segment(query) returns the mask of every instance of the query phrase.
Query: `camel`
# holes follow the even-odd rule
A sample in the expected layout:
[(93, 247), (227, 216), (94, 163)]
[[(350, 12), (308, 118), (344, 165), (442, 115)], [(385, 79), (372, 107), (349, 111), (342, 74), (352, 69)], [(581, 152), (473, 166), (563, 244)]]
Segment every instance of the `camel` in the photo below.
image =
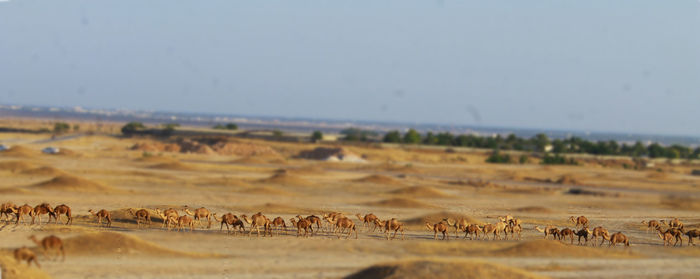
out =
[(308, 220), (313, 224), (311, 225), (315, 224), (317, 225), (317, 229), (320, 230), (321, 226), (321, 219), (318, 217), (314, 215), (310, 215), (305, 218)]
[(298, 217), (299, 218), (298, 222), (296, 219), (292, 218), (290, 219), (291, 225), (297, 228), (297, 237), (301, 236), (301, 230), (304, 230), (304, 237), (307, 237), (310, 229), (313, 233), (313, 231), (311, 222), (307, 219)]
[(379, 232), (381, 233), (385, 225), (386, 221), (382, 221), (379, 219), (375, 219), (373, 222), (374, 227), (373, 225), (372, 232), (373, 232), (378, 228), (379, 228)]
[(12, 209), (14, 214), (16, 215), (16, 223), (14, 224), (19, 224), (20, 221), (24, 220), (23, 216), (25, 215), (32, 216), (34, 215), (34, 208), (33, 208), (27, 204), (23, 204), (25, 205), (20, 206), (15, 209)]
[(598, 237), (600, 236), (601, 237), (601, 241), (599, 245), (598, 246), (602, 245), (603, 244), (605, 240), (610, 240), (610, 235), (607, 229), (606, 229), (601, 226), (597, 226), (599, 227), (594, 228), (591, 234), (592, 236), (592, 241), (593, 245), (595, 245)]
[(440, 233), (443, 235), (442, 240), (446, 240), (445, 239), (449, 240), (448, 229), (448, 225), (444, 222), (442, 221), (433, 225), (432, 225), (428, 222), (426, 222), (426, 226), (429, 230), (434, 232), (434, 239), (437, 240), (437, 234)]
[(99, 225), (102, 225), (102, 219), (105, 219), (106, 221), (106, 227), (111, 227), (112, 220), (111, 219), (111, 213), (108, 211), (104, 209), (99, 210), (96, 214), (92, 209), (89, 209), (88, 212), (93, 215), (97, 217), (98, 220), (97, 221)]
[(464, 232), (470, 224), (469, 223), (466, 219), (462, 218), (461, 219), (457, 221), (451, 222), (450, 218), (446, 218), (442, 220), (447, 223), (448, 226), (450, 226), (454, 227), (455, 231), (455, 238), (457, 238), (457, 235), (459, 231), (460, 231)]
[(470, 239), (474, 240), (475, 238), (471, 236), (474, 235), (477, 240), (479, 236), (479, 232), (483, 229), (482, 228), (475, 224), (471, 224), (466, 228), (465, 232), (465, 236), (464, 238), (465, 240), (468, 234), (470, 237)]
[(211, 212), (207, 209), (203, 207), (201, 207), (192, 212), (187, 208), (184, 209), (185, 213), (194, 217), (194, 220), (198, 222), (201, 226), (201, 220), (203, 219), (207, 219), (208, 221), (207, 230), (211, 227), (212, 220), (211, 222)]
[(22, 247), (14, 250), (14, 256), (17, 261), (21, 263), (23, 261), (27, 261), (27, 266), (30, 266), (33, 261), (39, 269), (40, 268), (40, 264), (38, 262), (36, 255), (31, 250), (26, 247)]
[(505, 233), (506, 226), (507, 226), (505, 222), (499, 222), (495, 224), (488, 224), (484, 225), (483, 229), (484, 235), (484, 240), (487, 240), (490, 233), (493, 233), (493, 236), (492, 240), (493, 240), (497, 239), (495, 238), (502, 239), (500, 233), (503, 231)]
[(376, 220), (378, 219), (378, 217), (372, 213), (369, 213), (363, 216), (362, 216), (358, 213), (356, 215), (360, 222), (363, 222), (363, 228), (367, 227), (367, 230), (369, 230), (369, 226)]
[(649, 233), (649, 232), (654, 230), (658, 227), (660, 227), (660, 225), (659, 221), (655, 220), (649, 220), (648, 222), (644, 220), (640, 223), (642, 224), (646, 224), (647, 226), (646, 232)]
[(695, 245), (693, 242), (693, 238), (700, 238), (700, 230), (696, 229), (695, 229), (684, 232), (686, 233), (684, 234), (688, 236), (688, 246), (689, 246), (692, 244), (694, 247)]
[[(517, 223), (512, 221), (507, 225), (506, 230), (506, 232), (510, 232), (511, 236), (511, 240), (515, 238), (515, 234), (517, 234), (517, 240), (520, 240), (521, 238), (522, 226), (519, 224), (515, 224)], [(507, 236), (506, 234), (506, 238), (507, 240)]]
[(17, 205), (11, 202), (7, 202), (0, 205), (0, 215), (1, 219), (6, 221), (6, 222), (10, 221), (11, 217), (10, 216), (15, 212), (12, 210), (17, 208)]
[[(341, 232), (345, 230), (346, 228), (348, 231), (346, 236), (346, 240), (350, 236), (353, 231), (354, 231), (356, 235), (356, 240), (358, 237), (358, 233), (356, 227), (354, 223), (350, 218), (344, 217), (345, 218), (341, 218), (336, 221), (336, 226), (340, 229), (337, 231)], [(340, 233), (337, 234), (338, 238), (342, 237), (341, 236)]]
[(680, 241), (681, 247), (682, 245), (682, 240), (683, 230), (678, 228), (670, 228), (665, 231), (662, 231), (660, 227), (656, 229), (660, 231), (661, 231), (662, 234), (668, 233), (675, 238), (676, 242), (675, 240), (674, 247)]
[[(53, 213), (53, 208), (47, 203), (42, 203), (42, 204), (35, 206), (33, 211), (33, 215), (31, 214), (30, 214), (32, 218), (31, 224), (34, 224), (36, 216), (37, 217), (38, 217), (37, 223), (41, 225), (41, 215), (49, 214)], [(50, 216), (52, 215), (49, 215), (49, 223), (50, 221)]]
[(212, 216), (216, 221), (221, 223), (220, 231), (222, 230), (224, 225), (226, 225), (228, 234), (229, 233), (231, 233), (231, 226), (234, 230), (234, 233), (236, 233), (236, 227), (240, 228), (239, 229), (239, 232), (245, 232), (243, 221), (242, 221), (235, 215), (231, 213), (226, 213), (220, 218), (217, 217), (216, 214), (212, 214)]
[(575, 228), (576, 227), (577, 229), (580, 225), (581, 226), (583, 227), (588, 225), (589, 220), (584, 216), (574, 217), (575, 216), (570, 216), (569, 221), (576, 224)]
[(498, 220), (501, 222), (507, 223), (516, 218), (514, 218), (514, 217), (510, 215), (505, 215), (507, 216), (498, 217)]
[[(663, 232), (661, 228), (657, 228), (657, 233), (660, 239), (662, 239), (664, 242), (664, 246), (670, 246), (671, 241), (674, 239), (674, 235), (668, 230)], [(675, 244), (674, 242), (674, 247), (677, 243), (678, 241), (677, 239)]]
[(616, 233), (610, 236), (610, 243), (609, 247), (617, 246), (615, 245), (618, 243), (624, 243), (625, 246), (630, 246), (629, 241), (629, 239), (623, 233), (619, 232)]
[(28, 238), (31, 240), (43, 249), (43, 253), (44, 257), (48, 259), (48, 250), (56, 250), (56, 259), (58, 259), (58, 254), (62, 254), (62, 260), (65, 261), (65, 253), (62, 240), (54, 235), (46, 236), (40, 242), (37, 238), (33, 235)]
[(161, 212), (160, 208), (156, 208), (155, 211), (157, 215), (163, 219), (163, 223), (161, 227), (161, 229), (167, 226), (169, 228), (171, 224), (176, 225), (176, 224), (170, 222), (171, 218), (169, 217), (174, 217), (174, 219), (180, 218), (179, 217), (178, 211), (172, 208), (167, 209)]
[(544, 239), (546, 239), (548, 235), (552, 235), (554, 238), (555, 239), (557, 238), (559, 234), (559, 230), (556, 227), (549, 225), (543, 229), (542, 230), (539, 226), (535, 226), (535, 230), (539, 231), (544, 233)]
[(328, 220), (328, 229), (329, 231), (335, 228), (335, 222), (331, 222), (331, 221), (335, 221), (341, 218), (346, 217), (343, 213), (337, 212), (331, 212), (329, 213), (323, 214), (323, 220), (324, 218), (327, 222)]
[[(177, 218), (178, 233), (182, 228), (183, 232), (186, 232), (186, 227), (190, 227), (190, 232), (193, 232), (195, 228), (195, 222), (193, 218), (186, 215), (183, 215)], [(169, 218), (175, 218), (171, 216), (170, 216)]]
[[(394, 218), (385, 222), (384, 230), (387, 240), (393, 240), (396, 236), (397, 232), (401, 231), (401, 236), (403, 241), (404, 239), (404, 224)], [(390, 231), (394, 231), (393, 235), (390, 239), (389, 237)]]
[(570, 243), (573, 244), (573, 240), (575, 233), (574, 231), (568, 228), (563, 228), (559, 233), (559, 240), (565, 240), (567, 236), (568, 237), (571, 239)]
[(679, 219), (674, 217), (674, 219), (670, 220), (667, 225), (666, 220), (661, 220), (660, 223), (669, 226), (670, 228), (674, 228), (683, 229), (683, 224)]
[(57, 224), (60, 219), (61, 215), (65, 215), (66, 216), (68, 220), (67, 219), (66, 225), (72, 224), (72, 219), (73, 221), (72, 215), (71, 208), (65, 204), (61, 204), (61, 205), (55, 207), (53, 211), (49, 213), (49, 222), (52, 216), (53, 217), (55, 218), (55, 223)]
[(575, 233), (578, 237), (578, 245), (581, 245), (581, 238), (583, 237), (585, 240), (584, 246), (585, 244), (586, 246), (589, 239), (589, 236), (593, 233), (587, 228), (589, 227), (585, 227), (576, 232)]
[(131, 208), (129, 208), (128, 211), (130, 214), (136, 218), (137, 225), (140, 229), (141, 224), (141, 220), (143, 219), (145, 224), (146, 223), (151, 224), (151, 217), (149, 211), (145, 209), (140, 209), (136, 211), (135, 211)]
[[(263, 236), (269, 231), (270, 225), (269, 219), (267, 219), (260, 211), (249, 218), (245, 215), (241, 215), (244, 221), (251, 225), (251, 228), (249, 232), (249, 236), (251, 236), (254, 228), (257, 232), (258, 237), (260, 237), (260, 231), (259, 229), (262, 225), (263, 229)], [(271, 233), (270, 231), (270, 236), (272, 236)]]
[(276, 217), (276, 218), (272, 220), (271, 225), (272, 226), (276, 229), (278, 237), (279, 235), (280, 230), (284, 231), (285, 235), (287, 235), (287, 227), (285, 222), (283, 218), (281, 217)]

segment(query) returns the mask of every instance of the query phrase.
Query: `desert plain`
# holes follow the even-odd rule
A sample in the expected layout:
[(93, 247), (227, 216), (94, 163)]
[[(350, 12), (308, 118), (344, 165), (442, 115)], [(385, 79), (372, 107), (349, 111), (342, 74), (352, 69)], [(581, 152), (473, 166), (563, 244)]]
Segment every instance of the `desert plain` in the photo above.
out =
[[(0, 262), (4, 278), (346, 278), (573, 278), (698, 278), (700, 271), (700, 247), (689, 245), (684, 234), (682, 246), (669, 247), (641, 221), (680, 219), (687, 230), (700, 228), (700, 177), (691, 175), (698, 163), (658, 161), (638, 168), (631, 158), (582, 157), (578, 166), (543, 166), (534, 154), (526, 164), (485, 164), (490, 150), (430, 148), (411, 146), (372, 144), (297, 143), (238, 138), (225, 139), (227, 152), (185, 152), (167, 149), (172, 140), (103, 134), (67, 136), (53, 139), (44, 134), (1, 133), (0, 142), (12, 148), (0, 153), (0, 201), (34, 206), (45, 202), (54, 207), (64, 203), (72, 208), (72, 225), (46, 223), (47, 216), (38, 224), (0, 220)], [(245, 233), (229, 234), (217, 221), (197, 223), (194, 231), (167, 231), (153, 210), (172, 208), (182, 214), (203, 206), (219, 217), (226, 213), (251, 216), (259, 211), (270, 219), (281, 216), (288, 227), (269, 236), (258, 236), (245, 222)], [(436, 224), (445, 218), (467, 220), (476, 224), (497, 223), (498, 217), (510, 215), (522, 221), (522, 239), (464, 239), (464, 233), (448, 227), (449, 240), (435, 240), (426, 223)], [(578, 241), (546, 239), (535, 227), (575, 228), (568, 217), (584, 215), (589, 219), (589, 228), (600, 226), (629, 236), (630, 246), (578, 245)], [(359, 234), (347, 238), (317, 227), (310, 237), (298, 237), (288, 220), (298, 215), (322, 215), (339, 211), (353, 220)], [(404, 236), (387, 241), (385, 233), (365, 227), (355, 215), (372, 213), (382, 220), (394, 218), (405, 224)], [(361, 157), (365, 162), (337, 162), (300, 158), (300, 154), (319, 148), (338, 148)], [(53, 234), (64, 240), (65, 260), (46, 258), (30, 239), (31, 234), (41, 238)], [(14, 261), (12, 250), (26, 245), (37, 254), (41, 268)], [(139, 227), (127, 210), (147, 209), (152, 215), (152, 223)], [(88, 210), (110, 210), (113, 220), (111, 227), (100, 226)], [(40, 150), (48, 145), (60, 148), (60, 154), (43, 154)]]

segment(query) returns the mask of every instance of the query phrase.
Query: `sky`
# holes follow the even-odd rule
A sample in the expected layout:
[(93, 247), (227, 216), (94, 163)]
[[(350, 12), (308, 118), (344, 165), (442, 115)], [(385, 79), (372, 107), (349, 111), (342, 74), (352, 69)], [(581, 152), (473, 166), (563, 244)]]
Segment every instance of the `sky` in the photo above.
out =
[(0, 104), (9, 104), (146, 110), (376, 121), (655, 134), (700, 135), (700, 0), (554, 0), (414, 1), (408, 0), (296, 1), (188, 1), (0, 0)]

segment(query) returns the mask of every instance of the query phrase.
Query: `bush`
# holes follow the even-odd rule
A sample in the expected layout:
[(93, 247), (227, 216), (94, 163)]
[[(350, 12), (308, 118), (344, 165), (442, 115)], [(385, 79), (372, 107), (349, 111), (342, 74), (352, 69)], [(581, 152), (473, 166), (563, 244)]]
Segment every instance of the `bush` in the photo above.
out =
[(312, 141), (315, 142), (319, 141), (323, 139), (323, 134), (322, 132), (317, 130), (312, 133), (311, 138)]
[(519, 163), (521, 164), (525, 164), (529, 162), (529, 157), (526, 155), (521, 155), (519, 158)]
[(390, 143), (400, 143), (401, 141), (401, 136), (399, 131), (393, 130), (395, 131), (391, 131), (384, 135), (383, 142)]
[(229, 123), (225, 125), (221, 124), (218, 124), (213, 127), (213, 129), (228, 130), (237, 130), (238, 128), (237, 124), (231, 123)]
[(497, 150), (496, 150), (487, 158), (486, 162), (491, 163), (510, 163), (511, 161), (511, 156), (507, 154), (502, 154)]
[(56, 122), (54, 126), (53, 132), (59, 134), (64, 133), (70, 130), (70, 126), (68, 123), (62, 122)]
[(146, 129), (145, 128), (145, 126), (140, 122), (131, 122), (122, 127), (121, 131), (124, 135), (129, 136), (140, 130)]
[(578, 165), (578, 163), (575, 159), (571, 158), (567, 158), (558, 154), (556, 154), (553, 156), (549, 154), (546, 154), (544, 158), (542, 159), (541, 164), (546, 165)]

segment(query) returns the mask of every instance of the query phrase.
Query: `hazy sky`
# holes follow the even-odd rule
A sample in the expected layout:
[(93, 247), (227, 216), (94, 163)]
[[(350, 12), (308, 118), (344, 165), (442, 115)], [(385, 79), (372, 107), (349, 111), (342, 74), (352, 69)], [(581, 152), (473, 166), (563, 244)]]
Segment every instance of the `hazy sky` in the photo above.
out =
[(174, 1), (74, 1), (0, 0), (0, 103), (201, 112), (254, 115), (477, 125), (516, 127), (700, 135), (700, 0), (556, 0), (412, 1), (402, 0), (340, 1)]

